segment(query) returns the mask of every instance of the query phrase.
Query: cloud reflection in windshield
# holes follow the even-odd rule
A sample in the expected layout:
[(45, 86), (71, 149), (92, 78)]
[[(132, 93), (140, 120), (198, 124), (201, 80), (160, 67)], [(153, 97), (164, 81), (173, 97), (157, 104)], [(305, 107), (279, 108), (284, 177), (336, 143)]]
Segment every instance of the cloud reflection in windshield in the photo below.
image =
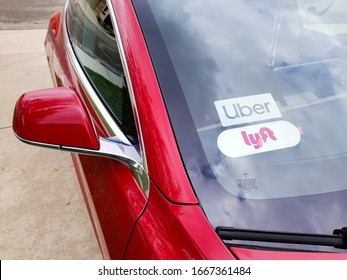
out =
[[(236, 0), (232, 1), (160, 1), (150, 0), (150, 5), (173, 64), (199, 135), (204, 155), (197, 145), (191, 145), (189, 156), (183, 155), (189, 175), (204, 209), (214, 225), (230, 225), (238, 227), (328, 233), (333, 229), (347, 224), (341, 201), (346, 200), (347, 175), (343, 168), (347, 163), (344, 126), (347, 122), (346, 81), (346, 47), (340, 37), (336, 37), (318, 25), (325, 23), (325, 17), (315, 18), (314, 28), (305, 17), (308, 7), (301, 8), (295, 0), (251, 1)], [(298, 127), (302, 134), (299, 145), (291, 148), (234, 159), (226, 157), (217, 148), (217, 138), (221, 132), (235, 127), (222, 127), (214, 103), (220, 100), (259, 95), (270, 92), (282, 114), (282, 119)], [(236, 127), (245, 127), (251, 124), (244, 123)], [(188, 139), (189, 143), (194, 143), (193, 139)]]

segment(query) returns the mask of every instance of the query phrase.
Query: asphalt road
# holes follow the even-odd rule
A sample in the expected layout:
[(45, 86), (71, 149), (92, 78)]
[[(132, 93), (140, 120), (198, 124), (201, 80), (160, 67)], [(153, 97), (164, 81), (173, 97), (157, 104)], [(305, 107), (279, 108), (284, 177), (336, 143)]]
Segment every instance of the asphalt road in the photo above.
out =
[(61, 9), (65, 5), (65, 0), (10, 0), (12, 1), (4, 0), (0, 0), (0, 30), (16, 30), (39, 29), (44, 29), (47, 27), (47, 23), (51, 15), (55, 12)]

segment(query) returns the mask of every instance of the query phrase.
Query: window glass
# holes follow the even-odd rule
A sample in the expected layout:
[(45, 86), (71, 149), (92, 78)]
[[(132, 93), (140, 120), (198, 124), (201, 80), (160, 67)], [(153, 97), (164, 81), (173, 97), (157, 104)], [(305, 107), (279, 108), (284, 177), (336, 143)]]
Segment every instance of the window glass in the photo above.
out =
[[(211, 167), (222, 186), (229, 192), (239, 197), (251, 199), (269, 199), (314, 194), (347, 189), (346, 185), (340, 183), (346, 180), (342, 158), (347, 152), (345, 141), (345, 131), (341, 129), (347, 121), (346, 46), (346, 25), (339, 15), (347, 7), (345, 1), (312, 1), (308, 2), (288, 0), (252, 1), (240, 0), (231, 2), (222, 0), (216, 4), (209, 1), (169, 1), (164, 3), (154, 0), (148, 0), (164, 43), (176, 73), (200, 140)], [(313, 170), (317, 172), (312, 176), (306, 175)], [(273, 186), (286, 186), (278, 188)]]
[(104, 103), (121, 127), (124, 133), (132, 142), (136, 141), (136, 131), (131, 104), (121, 61), (111, 20), (109, 9), (105, 0), (76, 0), (69, 3), (67, 20), (69, 34), (71, 39), (74, 50), (85, 72), (92, 84)]
[(334, 229), (347, 225), (347, 218), (344, 210), (347, 197), (347, 174), (345, 170), (347, 163), (346, 127), (347, 119), (347, 1), (343, 0), (233, 0), (165, 0), (132, 0), (151, 56), (185, 167), (200, 203), (213, 226), (226, 226), (243, 228), (331, 234)]

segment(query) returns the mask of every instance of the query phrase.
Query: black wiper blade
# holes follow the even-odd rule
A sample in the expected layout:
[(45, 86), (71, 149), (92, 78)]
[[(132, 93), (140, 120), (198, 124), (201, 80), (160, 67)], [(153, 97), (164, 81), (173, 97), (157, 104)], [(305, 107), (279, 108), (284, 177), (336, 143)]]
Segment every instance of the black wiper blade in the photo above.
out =
[(216, 230), (217, 234), (224, 240), (235, 240), (252, 241), (267, 242), (280, 243), (301, 244), (310, 245), (329, 246), (341, 249), (347, 249), (347, 226), (340, 229), (335, 229), (332, 235), (317, 234), (299, 233), (288, 232), (268, 231), (252, 230), (244, 229), (240, 229), (232, 227), (217, 227)]

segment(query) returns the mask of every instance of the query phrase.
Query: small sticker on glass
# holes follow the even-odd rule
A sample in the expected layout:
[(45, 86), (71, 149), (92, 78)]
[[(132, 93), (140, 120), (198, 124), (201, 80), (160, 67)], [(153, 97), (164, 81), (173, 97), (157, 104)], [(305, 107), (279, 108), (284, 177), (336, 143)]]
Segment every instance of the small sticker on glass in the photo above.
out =
[(214, 103), (220, 119), (222, 126), (225, 127), (254, 122), (283, 117), (275, 101), (270, 93), (263, 94), (241, 97), (235, 98), (216, 101)]
[(282, 149), (293, 147), (299, 144), (301, 137), (299, 129), (294, 125), (286, 121), (276, 121), (267, 123), (243, 127), (225, 130), (218, 137), (217, 144), (221, 152), (227, 156), (234, 158), (266, 152)]

